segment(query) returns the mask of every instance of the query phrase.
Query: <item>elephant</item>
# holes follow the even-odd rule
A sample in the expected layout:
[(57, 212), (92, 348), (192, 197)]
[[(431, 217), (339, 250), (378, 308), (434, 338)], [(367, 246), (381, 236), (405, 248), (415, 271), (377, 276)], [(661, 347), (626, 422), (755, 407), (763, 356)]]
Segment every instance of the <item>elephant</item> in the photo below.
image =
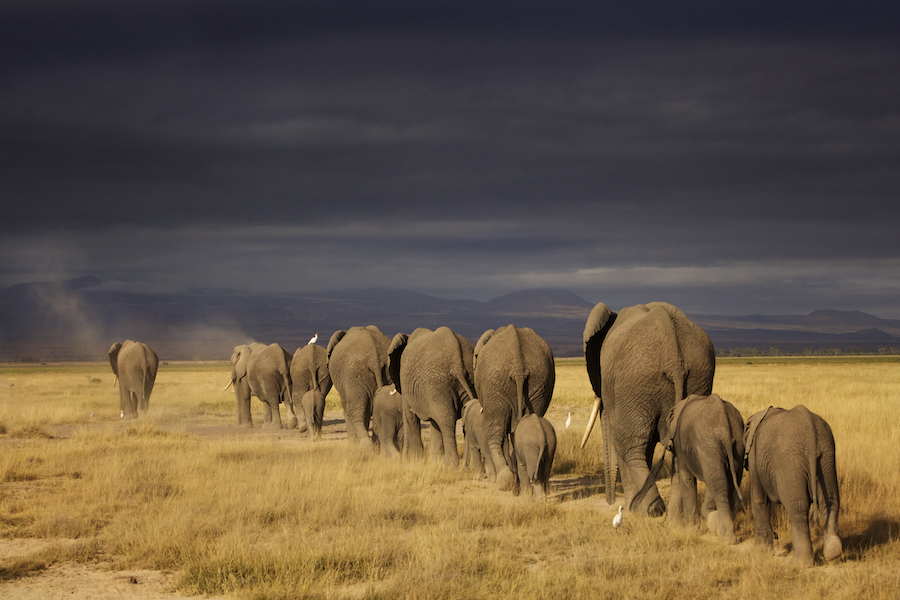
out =
[[(627, 505), (646, 480), (656, 444), (667, 437), (666, 416), (675, 404), (691, 394), (706, 396), (711, 394), (715, 367), (714, 347), (706, 333), (677, 308), (667, 303), (659, 302), (625, 308), (615, 314), (602, 301), (593, 308), (587, 320), (583, 337), (587, 371), (596, 400), (581, 445), (583, 449), (597, 419), (601, 415), (607, 503), (615, 503), (617, 475), (621, 474)], [(665, 513), (665, 505), (654, 482), (636, 510), (655, 517)]]
[(328, 360), (326, 348), (315, 344), (308, 344), (297, 349), (293, 356), (291, 364), (292, 392), (294, 405), (298, 404), (304, 394), (309, 391), (320, 391), (326, 398), (332, 387), (332, 380), (328, 370)]
[(520, 482), (527, 482), (531, 485), (526, 487), (535, 501), (545, 500), (549, 492), (549, 481), (556, 448), (556, 434), (553, 425), (547, 420), (532, 413), (524, 416), (520, 419), (515, 432), (513, 444), (515, 451), (518, 475)]
[[(246, 427), (253, 427), (250, 409), (250, 400), (251, 394), (248, 373), (249, 359), (253, 351), (260, 351), (266, 348), (265, 344), (254, 342), (254, 343), (235, 346), (231, 359), (232, 367), (231, 380), (225, 391), (230, 386), (234, 387), (238, 420), (238, 425)], [(271, 409), (266, 403), (264, 418), (265, 423), (271, 421)]]
[(315, 390), (311, 390), (304, 393), (297, 406), (299, 406), (305, 418), (306, 428), (310, 439), (317, 440), (321, 439), (325, 404), (325, 396), (321, 391)]
[[(292, 356), (276, 342), (261, 349), (253, 350), (250, 355), (247, 366), (247, 377), (249, 384), (250, 395), (255, 396), (266, 405), (265, 413), (264, 426), (271, 426), (277, 428), (282, 428), (282, 423), (279, 404), (283, 403), (288, 407), (293, 424), (298, 421), (291, 399), (291, 384), (290, 369)], [(253, 422), (249, 420), (249, 396), (246, 407), (248, 422), (251, 427)]]
[(542, 417), (550, 404), (555, 383), (555, 369), (553, 355), (547, 343), (531, 329), (508, 325), (497, 329), (485, 331), (476, 345), (474, 361), (475, 369), (475, 391), (483, 406), (486, 438), (489, 451), (489, 459), (493, 464), (496, 480), (501, 490), (515, 490), (518, 484), (517, 474), (511, 467), (510, 435), (515, 433), (518, 422), (525, 414), (533, 413)]
[(389, 347), (390, 373), (398, 392), (402, 393), (402, 412), (404, 419), (404, 437), (406, 450), (410, 456), (424, 456), (420, 421), (429, 421), (433, 429), (430, 436), (431, 458), (436, 461), (441, 456), (445, 465), (454, 468), (459, 467), (459, 455), (456, 442), (456, 424), (465, 401), (476, 397), (473, 391), (473, 346), (468, 340), (443, 326), (435, 330), (418, 328), (409, 335), (402, 333), (395, 335)]
[(468, 400), (464, 405), (461, 417), (464, 440), (464, 467), (472, 466), (478, 476), (482, 476), (486, 473), (489, 480), (496, 481), (496, 475), (487, 444), (483, 412), (483, 408), (481, 403), (477, 398)]
[(838, 519), (840, 508), (840, 493), (835, 461), (835, 443), (831, 429), (826, 421), (803, 406), (799, 405), (789, 410), (771, 407), (750, 417), (744, 433), (745, 465), (748, 471), (754, 528), (755, 543), (772, 547), (774, 534), (771, 521), (773, 503), (781, 503), (785, 508), (791, 523), (791, 540), (793, 548), (793, 560), (805, 566), (814, 565), (814, 555), (809, 530), (810, 506), (816, 506), (820, 520), (825, 518), (823, 556), (828, 562), (842, 555), (842, 545), (838, 528)]
[(402, 395), (396, 389), (395, 384), (380, 387), (376, 392), (373, 398), (373, 414), (372, 418), (373, 432), (373, 440), (377, 440), (382, 452), (393, 458), (400, 458), (403, 445)]
[[(668, 437), (661, 443), (673, 455), (674, 465), (668, 511), (668, 517), (672, 522), (697, 527), (701, 513), (711, 531), (715, 531), (729, 544), (735, 544), (734, 517), (744, 502), (740, 487), (743, 473), (744, 440), (744, 422), (738, 410), (716, 394), (707, 396), (691, 395), (674, 406), (667, 418)], [(651, 470), (642, 489), (632, 498), (632, 507), (638, 504), (654, 482), (663, 462), (662, 457)], [(702, 510), (698, 507), (697, 480), (705, 482), (707, 490)]]
[(137, 418), (139, 408), (145, 415), (149, 408), (149, 401), (154, 386), (159, 364), (158, 356), (150, 347), (143, 343), (127, 340), (123, 343), (116, 342), (110, 348), (108, 353), (111, 366), (119, 385), (120, 407), (120, 416), (132, 419)]
[(377, 388), (392, 382), (388, 370), (388, 350), (391, 340), (374, 325), (363, 327), (358, 326), (334, 332), (328, 344), (326, 354), (328, 359), (327, 366), (334, 384), (340, 396), (346, 424), (348, 441), (371, 449), (374, 445), (369, 436), (368, 429), (372, 413), (372, 400)]

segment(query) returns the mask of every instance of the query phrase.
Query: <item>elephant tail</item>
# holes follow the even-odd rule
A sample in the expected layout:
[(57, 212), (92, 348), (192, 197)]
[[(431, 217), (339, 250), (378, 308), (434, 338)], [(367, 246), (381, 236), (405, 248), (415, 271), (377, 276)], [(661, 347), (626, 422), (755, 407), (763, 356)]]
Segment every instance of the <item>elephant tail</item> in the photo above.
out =
[[(473, 401), (477, 399), (475, 394), (468, 382), (464, 374), (462, 375), (457, 375), (457, 379), (462, 388), (468, 396), (468, 398), (465, 403), (462, 403), (463, 409)], [(461, 417), (462, 419), (462, 412)]]
[(147, 362), (144, 360), (141, 365), (141, 379), (140, 402), (139, 406), (144, 410), (147, 405), (148, 397), (149, 395), (147, 391), (149, 375)]
[(311, 362), (308, 366), (311, 384), (311, 391), (321, 392), (321, 390), (319, 382), (317, 366), (311, 361)]
[(744, 500), (738, 480), (737, 476), (738, 474), (738, 469), (743, 469), (743, 464), (736, 464), (735, 457), (735, 443), (733, 440), (728, 452), (728, 464), (732, 479), (732, 482), (734, 486), (736, 496), (742, 507), (744, 504)]
[(824, 499), (819, 498), (818, 494), (820, 490), (818, 479), (817, 450), (818, 443), (817, 441), (809, 455), (809, 475), (808, 479), (809, 493), (812, 505), (816, 507), (816, 510), (819, 514), (819, 523), (826, 515), (821, 508), (824, 506)]
[(525, 406), (526, 385), (527, 379), (527, 373), (523, 371), (518, 371), (515, 376), (515, 381), (517, 397), (517, 405), (512, 418), (510, 433), (514, 433), (518, 424), (518, 421), (524, 416)]

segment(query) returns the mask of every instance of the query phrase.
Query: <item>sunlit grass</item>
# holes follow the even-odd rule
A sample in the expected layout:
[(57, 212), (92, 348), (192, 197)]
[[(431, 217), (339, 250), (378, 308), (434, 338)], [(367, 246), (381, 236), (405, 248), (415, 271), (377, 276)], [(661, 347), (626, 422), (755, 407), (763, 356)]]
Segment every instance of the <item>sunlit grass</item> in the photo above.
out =
[[(609, 525), (614, 511), (603, 498), (599, 427), (583, 452), (578, 448), (593, 398), (582, 361), (561, 361), (557, 367), (557, 387), (548, 416), (557, 426), (559, 444), (553, 482), (557, 489), (583, 478), (581, 492), (538, 504), (505, 494), (463, 472), (419, 462), (391, 462), (349, 447), (344, 441), (309, 442), (301, 435), (259, 438), (236, 427), (233, 391), (221, 392), (229, 377), (229, 364), (161, 366), (148, 417), (124, 424), (118, 419), (118, 396), (107, 364), (0, 368), (0, 384), (16, 383), (0, 392), (0, 537), (74, 538), (75, 545), (59, 546), (13, 562), (0, 560), (0, 579), (16, 578), (62, 560), (111, 562), (117, 568), (178, 569), (183, 594), (231, 594), (248, 598), (337, 597), (375, 598), (598, 598), (761, 598), (896, 598), (900, 592), (900, 503), (896, 448), (900, 438), (900, 364), (849, 363), (757, 364), (722, 362), (717, 369), (715, 391), (737, 406), (745, 418), (768, 405), (790, 407), (801, 402), (827, 419), (835, 433), (842, 495), (841, 527), (846, 557), (835, 565), (805, 570), (750, 544), (727, 548), (709, 534), (670, 527), (663, 520), (629, 517), (619, 534)], [(186, 432), (196, 424), (233, 425), (229, 435), (199, 437)], [(738, 517), (739, 539), (752, 542), (752, 521), (746, 512)], [(331, 392), (327, 410), (339, 410), (336, 392)], [(790, 539), (786, 522), (778, 526), (782, 541)], [(262, 420), (260, 404), (254, 400), (254, 420)], [(570, 411), (574, 421), (570, 430), (561, 426)]]

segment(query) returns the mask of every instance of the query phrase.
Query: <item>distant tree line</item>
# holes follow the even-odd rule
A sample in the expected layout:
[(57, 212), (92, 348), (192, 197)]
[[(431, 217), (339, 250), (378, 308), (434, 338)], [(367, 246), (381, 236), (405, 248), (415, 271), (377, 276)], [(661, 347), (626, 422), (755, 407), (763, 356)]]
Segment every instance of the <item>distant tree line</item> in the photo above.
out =
[(856, 348), (823, 348), (813, 349), (805, 348), (801, 351), (784, 351), (777, 347), (771, 347), (767, 349), (752, 347), (716, 348), (715, 352), (717, 357), (767, 357), (790, 356), (849, 356), (872, 355), (900, 355), (900, 349), (894, 347), (880, 346), (875, 351)]

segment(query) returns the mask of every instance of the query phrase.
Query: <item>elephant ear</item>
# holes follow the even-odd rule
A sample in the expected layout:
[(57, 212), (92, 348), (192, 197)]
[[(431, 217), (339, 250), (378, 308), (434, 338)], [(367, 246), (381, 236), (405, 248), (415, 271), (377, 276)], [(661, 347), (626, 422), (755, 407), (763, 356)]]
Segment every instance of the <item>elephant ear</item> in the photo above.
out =
[(252, 353), (251, 347), (247, 345), (236, 346), (232, 358), (232, 362), (233, 366), (232, 371), (232, 381), (237, 382), (246, 377), (249, 357)]
[(760, 424), (772, 408), (770, 405), (768, 408), (751, 416), (745, 428), (744, 441), (745, 452), (743, 468), (749, 470), (749, 458), (751, 454), (751, 449), (755, 439), (756, 432)]
[(474, 349), (473, 356), (473, 371), (477, 364), (479, 354), (484, 347), (495, 333), (495, 330), (489, 329), (482, 334), (476, 345)]
[(116, 377), (118, 377), (118, 367), (117, 360), (119, 352), (123, 345), (122, 343), (116, 341), (110, 348), (108, 352), (110, 363), (113, 371)]
[(327, 362), (330, 362), (330, 358), (334, 348), (341, 339), (347, 334), (347, 330), (339, 330), (334, 333), (331, 337), (328, 344), (326, 351), (326, 356)]
[(607, 305), (601, 302), (593, 308), (587, 320), (583, 334), (584, 350), (587, 370), (595, 397), (601, 398), (601, 391), (600, 351), (604, 340), (617, 318), (617, 314), (611, 311)]
[(674, 453), (673, 441), (676, 434), (680, 418), (683, 411), (687, 404), (701, 397), (696, 395), (692, 395), (687, 398), (676, 403), (670, 411), (667, 421), (667, 436), (663, 443), (664, 448)]
[(404, 333), (397, 333), (392, 340), (388, 348), (389, 366), (389, 374), (395, 386), (396, 391), (402, 394), (400, 380), (401, 358), (408, 342), (409, 336)]

